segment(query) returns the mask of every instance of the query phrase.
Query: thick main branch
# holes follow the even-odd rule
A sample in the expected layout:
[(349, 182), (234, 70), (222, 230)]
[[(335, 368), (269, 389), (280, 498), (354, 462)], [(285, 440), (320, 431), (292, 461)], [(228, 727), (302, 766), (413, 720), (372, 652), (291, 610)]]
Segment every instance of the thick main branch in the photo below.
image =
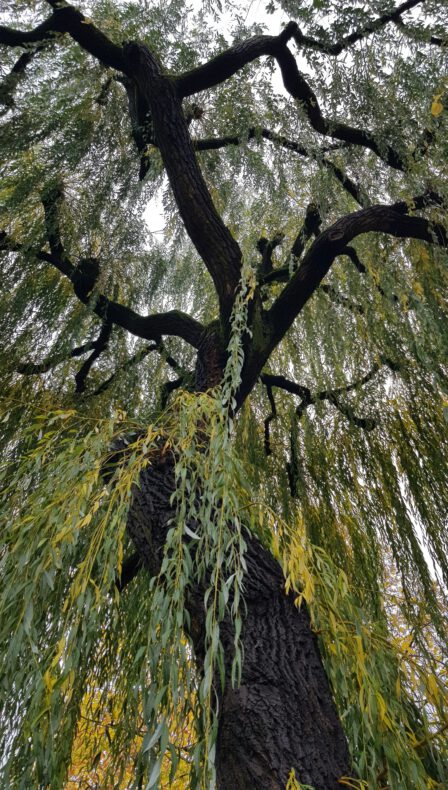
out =
[(145, 46), (132, 43), (125, 48), (128, 70), (132, 72), (143, 100), (150, 108), (156, 141), (160, 151), (180, 214), (189, 235), (212, 278), (219, 298), (221, 314), (224, 319), (229, 318), (240, 276), (241, 260), (241, 250), (216, 210), (198, 164), (175, 82), (163, 74), (160, 64)]
[(305, 256), (299, 268), (269, 311), (269, 317), (274, 326), (274, 346), (280, 340), (327, 273), (336, 257), (343, 253), (348, 244), (359, 235), (370, 232), (381, 232), (400, 238), (413, 238), (448, 247), (448, 238), (445, 228), (424, 218), (408, 215), (409, 207), (406, 203), (400, 202), (390, 206), (376, 205), (345, 216), (319, 235)]
[(402, 156), (392, 146), (377, 138), (372, 132), (335, 121), (323, 115), (315, 93), (299, 70), (295, 59), (286, 43), (297, 34), (298, 28), (296, 22), (289, 22), (279, 36), (255, 36), (231, 47), (205, 64), (181, 75), (176, 80), (177, 90), (182, 97), (210, 88), (225, 81), (245, 66), (261, 56), (274, 56), (281, 70), (284, 86), (292, 97), (297, 100), (305, 112), (311, 125), (318, 133), (370, 149), (391, 167), (401, 170), (406, 169), (406, 164)]

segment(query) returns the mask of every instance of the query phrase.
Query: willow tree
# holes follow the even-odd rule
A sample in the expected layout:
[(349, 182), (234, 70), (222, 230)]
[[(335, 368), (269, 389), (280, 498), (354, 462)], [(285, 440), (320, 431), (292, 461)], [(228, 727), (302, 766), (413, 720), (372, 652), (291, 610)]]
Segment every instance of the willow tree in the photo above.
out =
[[(68, 777), (87, 786), (89, 769), (103, 787), (197, 786), (226, 788), (339, 787), (437, 788), (447, 785), (444, 592), (448, 579), (446, 439), (447, 249), (446, 6), (438, 0), (336, 4), (327, 0), (274, 0), (262, 25), (233, 3), (87, 2), (5, 0), (0, 33), (2, 59), (1, 295), (3, 510), (1, 561), (2, 787), (62, 787)], [(93, 762), (79, 775), (80, 733), (88, 720)], [(163, 235), (149, 232), (147, 220), (163, 201)]]

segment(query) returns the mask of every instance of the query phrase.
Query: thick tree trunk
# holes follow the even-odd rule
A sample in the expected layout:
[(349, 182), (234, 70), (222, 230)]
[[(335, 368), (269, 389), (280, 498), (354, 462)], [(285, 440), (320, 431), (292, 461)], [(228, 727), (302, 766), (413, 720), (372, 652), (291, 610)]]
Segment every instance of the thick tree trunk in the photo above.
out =
[[(244, 658), (241, 685), (234, 690), (230, 681), (233, 641), (230, 622), (224, 622), (221, 628), (226, 657), (226, 685), (220, 703), (217, 751), (217, 777), (219, 790), (235, 790), (253, 787), (262, 790), (284, 788), (292, 767), (299, 782), (324, 790), (338, 787), (338, 779), (350, 772), (347, 745), (322, 664), (315, 635), (311, 630), (309, 616), (305, 606), (297, 610), (293, 595), (285, 596), (282, 570), (276, 561), (255, 539), (250, 538), (246, 558), (248, 568), (244, 584), (245, 615), (243, 629)], [(173, 458), (167, 454), (144, 472), (134, 495), (128, 521), (128, 531), (141, 558), (152, 575), (160, 569), (168, 521), (175, 515), (169, 501), (175, 485)], [(197, 376), (202, 388), (211, 385), (221, 369), (219, 351), (210, 334), (200, 349)], [(203, 653), (204, 635), (203, 595), (191, 596), (190, 607), (193, 646), (198, 657)]]
[(257, 541), (251, 540), (247, 556), (248, 572), (245, 587), (245, 602), (247, 609), (243, 631), (244, 659), (241, 685), (235, 689), (227, 682), (221, 706), (217, 750), (217, 774), (219, 790), (242, 790), (246, 788), (261, 788), (271, 790), (285, 787), (290, 771), (294, 767), (297, 780), (321, 790), (339, 787), (337, 779), (350, 773), (347, 743), (339, 721), (319, 653), (316, 636), (311, 630), (309, 616), (305, 606), (297, 610), (293, 595), (285, 596), (283, 574), (277, 562)]
[[(230, 683), (231, 648), (226, 651), (227, 681), (220, 707), (217, 753), (217, 775), (219, 790), (235, 790), (256, 787), (265, 790), (284, 788), (291, 768), (295, 769), (297, 780), (321, 790), (339, 787), (336, 780), (350, 772), (347, 744), (336, 711), (306, 607), (297, 610), (292, 595), (285, 596), (283, 574), (277, 562), (255, 539), (250, 539), (246, 558), (248, 568), (244, 586), (245, 615), (243, 630), (244, 659), (241, 685), (235, 690)], [(169, 500), (174, 487), (173, 463), (167, 457), (146, 470), (135, 493), (128, 523), (129, 532), (139, 553), (150, 572), (154, 575), (160, 567), (168, 521), (174, 514)], [(204, 637), (202, 595), (192, 596), (190, 613), (195, 632), (192, 636), (196, 654), (201, 656)], [(232, 643), (229, 623), (223, 623), (224, 646)]]

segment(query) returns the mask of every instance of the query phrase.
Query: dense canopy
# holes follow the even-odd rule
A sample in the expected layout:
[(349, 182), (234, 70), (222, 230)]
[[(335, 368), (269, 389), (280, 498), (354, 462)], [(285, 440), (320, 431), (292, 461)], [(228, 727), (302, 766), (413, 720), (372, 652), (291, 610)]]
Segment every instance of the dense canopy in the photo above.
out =
[[(448, 365), (448, 169), (448, 9), (440, 0), (391, 1), (273, 0), (265, 2), (81, 0), (74, 5), (58, 0), (3, 0), (0, 16), (0, 383), (1, 500), (0, 589), (0, 774), (4, 787), (251, 787), (294, 787), (443, 788), (448, 782), (446, 681), (448, 552)], [(272, 704), (271, 689), (287, 682), (291, 655), (305, 663), (326, 700), (319, 659), (299, 649), (294, 630), (300, 621), (317, 640), (340, 720), (336, 727), (330, 692), (323, 715), (334, 738), (334, 762), (318, 742), (309, 714)], [(288, 735), (275, 737), (248, 701), (245, 716), (253, 735), (232, 728), (251, 682), (264, 689), (264, 716), (288, 720)], [(275, 637), (263, 627), (285, 599), (285, 620)]]

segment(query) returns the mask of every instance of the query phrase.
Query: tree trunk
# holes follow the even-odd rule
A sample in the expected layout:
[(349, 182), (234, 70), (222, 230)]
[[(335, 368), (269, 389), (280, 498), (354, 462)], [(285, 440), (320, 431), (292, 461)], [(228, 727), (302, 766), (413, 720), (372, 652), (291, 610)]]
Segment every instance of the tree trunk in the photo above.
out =
[(247, 556), (248, 569), (244, 598), (247, 609), (243, 632), (244, 658), (241, 685), (234, 690), (228, 679), (222, 700), (217, 748), (217, 774), (219, 790), (241, 790), (254, 787), (272, 790), (285, 787), (290, 771), (294, 767), (297, 780), (320, 790), (336, 788), (340, 777), (350, 773), (348, 749), (319, 653), (316, 636), (311, 630), (309, 616), (304, 603), (300, 609), (295, 606), (293, 594), (285, 596), (283, 572), (277, 562), (256, 540), (251, 540)]
[[(242, 636), (244, 648), (242, 679), (239, 688), (232, 688), (230, 677), (233, 641), (230, 622), (220, 625), (226, 659), (226, 685), (220, 702), (217, 750), (217, 782), (220, 790), (235, 790), (252, 787), (267, 790), (285, 787), (290, 771), (294, 767), (297, 780), (320, 790), (330, 790), (337, 787), (339, 778), (350, 773), (348, 748), (322, 664), (315, 635), (305, 605), (297, 610), (293, 595), (285, 596), (283, 575), (280, 566), (255, 538), (250, 538), (246, 558), (248, 569), (244, 582), (245, 615)], [(134, 494), (128, 520), (128, 531), (141, 558), (152, 575), (160, 569), (168, 521), (175, 515), (169, 499), (174, 489), (174, 462), (169, 454), (144, 471)], [(197, 375), (202, 385), (209, 385), (218, 372), (220, 355), (209, 336), (200, 351)], [(193, 631), (191, 635), (196, 655), (203, 655), (204, 633), (203, 595), (192, 595), (189, 605)], [(204, 349), (211, 366), (204, 363)]]

